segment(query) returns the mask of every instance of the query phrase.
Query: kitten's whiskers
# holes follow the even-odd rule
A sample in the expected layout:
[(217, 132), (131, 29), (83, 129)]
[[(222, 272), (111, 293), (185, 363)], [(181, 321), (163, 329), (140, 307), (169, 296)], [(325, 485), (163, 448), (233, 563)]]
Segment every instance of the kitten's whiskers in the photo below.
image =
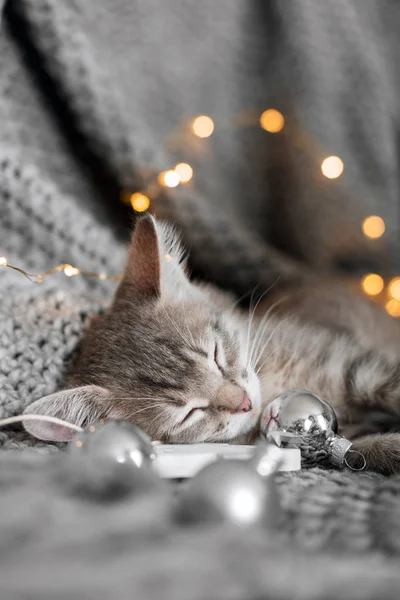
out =
[[(228, 313), (234, 310), (239, 303), (248, 295), (248, 292), (247, 292), (244, 294), (235, 301), (229, 308), (225, 309), (224, 313)], [(253, 289), (251, 293), (251, 299), (258, 286), (261, 284), (257, 284)]]
[(256, 360), (253, 361), (254, 354), (258, 352), (264, 333), (271, 321), (271, 319), (267, 320), (271, 312), (281, 303), (287, 298), (285, 297), (278, 299), (267, 311), (261, 320), (256, 332), (253, 342), (248, 365), (249, 366), (250, 364), (255, 365), (259, 359), (259, 354)]
[(267, 293), (276, 285), (280, 278), (280, 276), (278, 276), (275, 282), (264, 291), (259, 298), (252, 311), (250, 316), (251, 304), (253, 296), (255, 289), (253, 292), (250, 300), (249, 313), (249, 319), (247, 336), (246, 349), (246, 358), (247, 368), (250, 363), (249, 354), (250, 337), (252, 324), (255, 313), (260, 303)]
[(155, 408), (160, 408), (165, 409), (167, 408), (164, 404), (160, 403), (157, 403), (150, 405), (137, 410), (130, 414), (133, 416), (151, 409), (152, 410)]
[(262, 295), (260, 297), (252, 310), (251, 311), (251, 306), (253, 299), (253, 295), (256, 288), (255, 288), (252, 293), (250, 300), (249, 308), (248, 313), (249, 315), (248, 320), (249, 318), (248, 324), (246, 344), (246, 361), (247, 367), (249, 364), (249, 350), (251, 331), (252, 323), (254, 316), (256, 310), (260, 302), (265, 295), (268, 291), (268, 289), (264, 291)]
[[(290, 316), (289, 316), (279, 322), (269, 336), (258, 355), (256, 360), (255, 362), (256, 366), (257, 364), (261, 358), (264, 352), (266, 347), (280, 326), (284, 324), (286, 321), (290, 319)], [(280, 350), (284, 344), (280, 344), (274, 351), (269, 354), (262, 364), (261, 367), (258, 368), (256, 372), (258, 374), (265, 364), (275, 351)]]
[(270, 321), (268, 319), (270, 312), (273, 307), (269, 308), (261, 320), (257, 328), (248, 353), (248, 357), (247, 368), (251, 365), (253, 365), (253, 358), (257, 343), (257, 350), (261, 339)]

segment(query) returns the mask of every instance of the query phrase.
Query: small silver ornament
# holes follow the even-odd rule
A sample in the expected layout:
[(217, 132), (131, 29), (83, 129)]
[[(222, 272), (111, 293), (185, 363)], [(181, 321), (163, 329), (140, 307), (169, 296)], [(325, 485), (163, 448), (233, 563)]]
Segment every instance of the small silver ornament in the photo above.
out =
[(155, 450), (149, 437), (137, 426), (126, 422), (118, 421), (100, 421), (91, 425), (73, 439), (69, 445), (70, 452), (76, 453), (77, 452), (94, 457), (99, 462), (115, 462), (121, 464), (135, 466), (139, 468), (151, 468), (156, 455)]
[(337, 434), (338, 428), (337, 418), (331, 406), (316, 395), (305, 390), (294, 390), (281, 394), (265, 407), (262, 415), (260, 424), (261, 432), (267, 441), (273, 442), (278, 446), (299, 448), (304, 454), (308, 452), (325, 454), (329, 461), (335, 466), (341, 468), (345, 465), (355, 470), (361, 470), (365, 468), (365, 458), (361, 469), (355, 469), (349, 465), (348, 460), (349, 454), (356, 451), (351, 450), (352, 442)]
[(262, 477), (248, 460), (232, 460), (220, 459), (204, 467), (194, 478), (187, 483), (187, 487), (182, 491), (176, 509), (176, 520), (181, 523), (229, 523), (241, 527), (261, 526), (270, 529), (278, 527), (282, 518), (282, 512), (277, 491), (273, 479), (269, 477)]

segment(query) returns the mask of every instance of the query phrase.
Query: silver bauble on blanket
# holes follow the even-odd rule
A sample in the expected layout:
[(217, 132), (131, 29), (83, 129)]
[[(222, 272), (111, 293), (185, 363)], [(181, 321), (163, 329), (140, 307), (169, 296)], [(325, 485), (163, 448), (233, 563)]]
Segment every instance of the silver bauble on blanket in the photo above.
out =
[(91, 455), (100, 461), (114, 462), (144, 468), (152, 467), (152, 463), (156, 456), (154, 448), (149, 437), (138, 426), (125, 422), (111, 421), (94, 423), (84, 430), (82, 434), (78, 434), (69, 445), (71, 452), (78, 452)]
[(259, 526), (271, 529), (278, 527), (282, 519), (282, 511), (274, 480), (270, 477), (261, 475), (258, 468), (264, 456), (264, 465), (263, 470), (269, 474), (273, 472), (278, 462), (275, 452), (269, 469), (267, 469), (265, 456), (267, 446), (261, 444), (258, 449), (258, 457), (252, 461), (242, 460), (230, 460), (220, 459), (202, 469), (187, 485), (180, 495), (176, 509), (176, 520), (181, 523), (198, 524), (207, 523), (211, 524), (226, 523), (241, 527), (250, 527)]
[(352, 442), (337, 434), (338, 426), (336, 416), (331, 406), (316, 395), (304, 390), (293, 390), (281, 394), (265, 407), (261, 420), (261, 432), (267, 441), (273, 441), (277, 446), (288, 447), (296, 447), (303, 451), (310, 448), (316, 452), (321, 449), (326, 452), (327, 457), (332, 464), (338, 467), (349, 466), (347, 459), (351, 450)]

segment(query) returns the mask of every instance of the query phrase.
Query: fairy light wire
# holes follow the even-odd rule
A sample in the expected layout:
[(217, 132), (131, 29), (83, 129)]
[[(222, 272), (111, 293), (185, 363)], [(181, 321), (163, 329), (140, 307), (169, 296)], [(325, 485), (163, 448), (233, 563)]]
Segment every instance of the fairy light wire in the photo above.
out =
[[(85, 429), (79, 426), (58, 418), (46, 415), (28, 414), (18, 415), (1, 419), (0, 420), (0, 427), (20, 423), (26, 421), (34, 421), (45, 422), (65, 427), (70, 429), (77, 433), (81, 433), (85, 431)], [(163, 444), (161, 441), (156, 440), (151, 442), (154, 446)], [(94, 428), (90, 427), (90, 431), (94, 431)]]
[(60, 264), (42, 273), (38, 274), (29, 273), (21, 268), (10, 264), (8, 262), (4, 257), (0, 257), (0, 267), (6, 267), (22, 274), (33, 283), (41, 284), (46, 277), (55, 273), (60, 272), (69, 277), (80, 275), (85, 277), (98, 279), (101, 280), (107, 280), (118, 281), (122, 280), (123, 274), (111, 274), (93, 272), (80, 269), (67, 263)]
[(0, 427), (18, 423), (26, 421), (39, 421), (46, 422), (61, 426), (66, 427), (78, 433), (82, 433), (83, 428), (58, 418), (44, 415), (27, 414), (23, 415), (19, 415), (6, 418), (0, 420)]

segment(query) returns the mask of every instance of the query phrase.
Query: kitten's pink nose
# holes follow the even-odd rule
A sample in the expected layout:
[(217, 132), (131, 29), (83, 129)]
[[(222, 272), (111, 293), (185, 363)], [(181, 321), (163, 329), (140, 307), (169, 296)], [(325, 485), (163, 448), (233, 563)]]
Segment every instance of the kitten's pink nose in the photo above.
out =
[(241, 402), (237, 409), (237, 412), (249, 412), (252, 408), (252, 403), (249, 397), (245, 391)]

